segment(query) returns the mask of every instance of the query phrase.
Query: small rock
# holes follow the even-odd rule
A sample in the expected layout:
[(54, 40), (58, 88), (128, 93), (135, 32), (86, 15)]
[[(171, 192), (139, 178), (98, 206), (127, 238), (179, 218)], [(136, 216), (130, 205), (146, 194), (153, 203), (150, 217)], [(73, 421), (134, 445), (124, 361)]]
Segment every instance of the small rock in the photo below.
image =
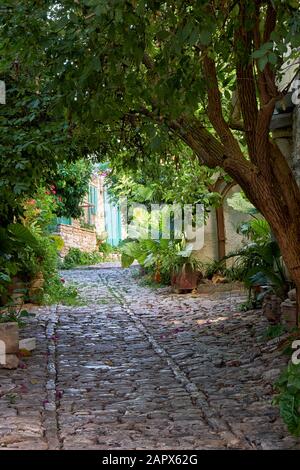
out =
[(19, 341), (19, 349), (23, 349), (29, 351), (31, 351), (35, 349), (36, 347), (36, 339), (34, 338), (27, 338)]

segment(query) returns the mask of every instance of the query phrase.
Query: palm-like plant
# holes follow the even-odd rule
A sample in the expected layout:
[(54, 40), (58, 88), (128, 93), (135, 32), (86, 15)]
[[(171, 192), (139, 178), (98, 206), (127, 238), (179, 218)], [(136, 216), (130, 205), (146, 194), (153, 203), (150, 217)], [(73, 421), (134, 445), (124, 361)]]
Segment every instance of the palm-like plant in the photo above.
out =
[(246, 245), (242, 249), (228, 255), (225, 259), (234, 258), (233, 266), (238, 269), (241, 274), (246, 287), (250, 289), (255, 286), (265, 286), (269, 288), (266, 290), (272, 290), (280, 297), (284, 298), (290, 286), (290, 283), (287, 278), (279, 247), (276, 241), (272, 240), (263, 243), (253, 242)]

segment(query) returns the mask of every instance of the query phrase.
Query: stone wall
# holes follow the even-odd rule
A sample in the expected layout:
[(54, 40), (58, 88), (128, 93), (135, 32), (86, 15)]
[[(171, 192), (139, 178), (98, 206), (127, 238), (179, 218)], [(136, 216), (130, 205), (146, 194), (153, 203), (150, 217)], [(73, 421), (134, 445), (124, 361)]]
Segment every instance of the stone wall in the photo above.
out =
[(96, 232), (86, 229), (84, 229), (77, 225), (62, 225), (58, 225), (57, 234), (63, 238), (64, 242), (64, 246), (61, 251), (61, 255), (64, 256), (67, 254), (70, 248), (78, 248), (82, 251), (91, 252), (96, 250)]

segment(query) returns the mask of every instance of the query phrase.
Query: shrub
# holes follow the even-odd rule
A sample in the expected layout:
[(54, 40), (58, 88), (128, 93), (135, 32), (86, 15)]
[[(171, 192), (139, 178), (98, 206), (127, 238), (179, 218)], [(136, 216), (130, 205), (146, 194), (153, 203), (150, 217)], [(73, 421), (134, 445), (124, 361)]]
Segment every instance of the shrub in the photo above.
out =
[(280, 410), (280, 415), (287, 426), (290, 433), (297, 437), (300, 437), (300, 364), (296, 365), (291, 362), (283, 372), (278, 380), (275, 384), (278, 394), (273, 401), (273, 403), (278, 405)]
[(77, 248), (71, 248), (65, 257), (60, 268), (65, 269), (71, 269), (77, 266), (84, 265), (88, 265), (95, 264), (99, 263), (103, 261), (103, 255), (96, 251), (91, 253), (87, 252), (83, 252)]
[(113, 247), (108, 243), (104, 241), (99, 241), (98, 246), (99, 252), (103, 254), (103, 256), (108, 257), (114, 252)]
[(188, 266), (194, 271), (201, 271), (203, 264), (193, 255), (192, 250), (185, 246), (185, 242), (175, 241), (164, 239), (159, 240), (143, 239), (138, 241), (129, 241), (120, 247), (122, 267), (128, 267), (136, 260), (145, 270), (145, 272), (152, 275), (154, 280), (159, 283), (169, 284), (171, 279), (172, 274), (180, 272), (184, 267)]
[(48, 284), (47, 289), (43, 297), (43, 303), (47, 305), (55, 304), (56, 303), (60, 303), (64, 305), (78, 305), (82, 303), (78, 296), (78, 292), (76, 287), (72, 285), (64, 286), (64, 280), (57, 275), (53, 276)]

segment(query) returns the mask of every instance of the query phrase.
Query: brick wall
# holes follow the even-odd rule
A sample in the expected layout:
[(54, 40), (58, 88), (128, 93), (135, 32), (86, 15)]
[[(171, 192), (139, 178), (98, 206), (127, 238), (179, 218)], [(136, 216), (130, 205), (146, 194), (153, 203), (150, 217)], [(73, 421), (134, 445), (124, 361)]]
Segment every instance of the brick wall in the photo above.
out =
[(78, 248), (82, 251), (91, 252), (96, 250), (96, 233), (90, 230), (81, 228), (80, 226), (74, 225), (58, 225), (57, 230), (57, 234), (63, 238), (64, 242), (64, 246), (61, 251), (61, 255), (64, 256), (66, 255), (70, 248)]

